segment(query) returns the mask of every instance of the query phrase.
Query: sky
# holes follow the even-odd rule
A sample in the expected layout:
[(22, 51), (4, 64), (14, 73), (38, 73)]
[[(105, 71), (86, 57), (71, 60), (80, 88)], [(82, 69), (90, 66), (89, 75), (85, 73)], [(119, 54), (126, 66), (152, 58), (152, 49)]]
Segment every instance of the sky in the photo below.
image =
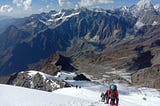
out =
[[(37, 13), (46, 12), (50, 11), (51, 10), (57, 10), (71, 8), (85, 7), (90, 8), (106, 8), (104, 9), (113, 8), (117, 8), (123, 5), (130, 6), (138, 2), (140, 0), (0, 0), (0, 16), (8, 16), (17, 17), (21, 17)], [(155, 4), (160, 4), (160, 0), (152, 0), (152, 3)]]

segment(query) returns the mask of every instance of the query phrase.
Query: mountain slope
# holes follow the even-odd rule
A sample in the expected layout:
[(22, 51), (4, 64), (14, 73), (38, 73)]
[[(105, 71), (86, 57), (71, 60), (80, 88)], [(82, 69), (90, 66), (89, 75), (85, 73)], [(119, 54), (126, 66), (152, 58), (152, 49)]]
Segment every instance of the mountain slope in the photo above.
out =
[[(59, 13), (58, 12), (54, 12), (38, 14), (28, 17), (20, 19), (17, 19), (18, 23), (16, 25), (8, 27), (5, 32), (1, 34), (0, 38), (5, 40), (1, 40), (0, 51), (0, 70), (1, 75), (5, 75), (20, 71), (27, 69), (29, 65), (35, 63), (52, 55), (58, 51), (66, 51), (70, 47), (75, 45), (71, 43), (75, 38), (77, 41), (82, 40), (82, 42), (93, 42), (97, 44), (101, 44), (110, 45), (123, 39), (133, 31), (134, 23), (135, 19), (130, 17), (129, 16), (130, 20), (122, 15), (122, 13), (115, 11), (96, 12), (96, 11), (81, 8), (83, 9), (76, 10), (64, 10)], [(50, 24), (47, 23), (49, 18), (54, 21), (50, 21), (49, 20)], [(7, 40), (8, 42), (4, 42)], [(84, 48), (86, 47), (81, 46)], [(77, 12), (74, 11), (79, 11)]]
[[(0, 92), (1, 94), (0, 99), (2, 100), (1, 102), (1, 106), (15, 106), (19, 105), (26, 106), (54, 106), (52, 105), (61, 106), (105, 106), (107, 105), (102, 102), (100, 102), (100, 92), (105, 90), (106, 88), (106, 86), (100, 86), (100, 85), (81, 88), (80, 89), (72, 88), (61, 89), (51, 93), (40, 91), (29, 89), (18, 87), (11, 86), (5, 85), (0, 85)], [(156, 90), (141, 88), (142, 89), (138, 89), (127, 87), (123, 85), (118, 85), (119, 90), (120, 94), (120, 104), (118, 105), (125, 106), (158, 106), (160, 99), (159, 97), (158, 99), (158, 93)], [(13, 99), (8, 99), (8, 97), (12, 98)], [(151, 91), (152, 93), (152, 94), (150, 93)], [(139, 102), (134, 102), (137, 101)]]
[(159, 25), (160, 23), (160, 14), (158, 11), (157, 13), (157, 8), (156, 10), (151, 2), (151, 0), (140, 0), (138, 3), (130, 7), (129, 9), (133, 16), (137, 17), (138, 19), (135, 25), (138, 29), (146, 25)]

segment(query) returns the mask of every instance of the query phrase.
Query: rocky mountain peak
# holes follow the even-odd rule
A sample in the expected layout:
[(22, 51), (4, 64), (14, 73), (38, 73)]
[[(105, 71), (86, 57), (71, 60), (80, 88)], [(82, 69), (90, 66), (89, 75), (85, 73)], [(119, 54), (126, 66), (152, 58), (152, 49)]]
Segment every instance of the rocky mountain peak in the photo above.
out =
[(160, 4), (156, 4), (155, 6), (154, 4), (154, 8), (156, 9), (156, 11), (160, 12)]
[(153, 4), (152, 5), (151, 0), (140, 0), (138, 3), (130, 7), (130, 10), (133, 15), (133, 16), (138, 17), (143, 13), (147, 12), (148, 11), (155, 11)]
[(40, 90), (47, 91), (51, 92), (52, 91), (60, 88), (69, 87), (69, 84), (66, 82), (62, 80), (58, 79), (53, 76), (46, 74), (44, 74), (44, 73), (32, 70), (29, 71), (17, 73), (14, 74), (9, 77), (7, 84), (19, 86), (29, 88), (36, 89)]
[(33, 69), (38, 70), (45, 73), (52, 75), (56, 75), (58, 71), (62, 70), (71, 72), (76, 71), (76, 67), (75, 69), (71, 64), (71, 60), (70, 57), (66, 57), (60, 54), (61, 53), (57, 53), (52, 56), (48, 58), (40, 63), (33, 67)]
[(153, 9), (153, 4), (152, 6), (151, 0), (140, 0), (136, 5), (138, 10), (149, 9)]

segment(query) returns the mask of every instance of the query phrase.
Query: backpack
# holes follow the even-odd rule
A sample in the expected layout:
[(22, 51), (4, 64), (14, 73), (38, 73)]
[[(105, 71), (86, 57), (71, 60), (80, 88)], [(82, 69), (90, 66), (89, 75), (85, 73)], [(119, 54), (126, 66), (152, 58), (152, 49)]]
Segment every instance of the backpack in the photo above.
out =
[(109, 87), (114, 86), (114, 90), (113, 91), (110, 87), (110, 93), (111, 97), (116, 98), (116, 94), (117, 86), (116, 85), (112, 85)]
[(116, 97), (116, 90), (111, 90), (111, 97), (117, 98)]

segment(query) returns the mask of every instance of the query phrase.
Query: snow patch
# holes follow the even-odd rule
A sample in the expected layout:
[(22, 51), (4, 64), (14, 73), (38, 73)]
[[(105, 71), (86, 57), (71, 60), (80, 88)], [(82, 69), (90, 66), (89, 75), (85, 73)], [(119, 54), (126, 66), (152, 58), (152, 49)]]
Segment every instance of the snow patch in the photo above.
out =
[(90, 40), (91, 42), (95, 42), (99, 41), (99, 37), (100, 36), (96, 35), (91, 39)]
[(63, 13), (61, 12), (63, 11), (59, 11), (58, 13), (50, 15), (53, 17), (55, 17)]
[(49, 23), (48, 23), (40, 19), (39, 20), (39, 21), (47, 26), (51, 24)]
[(145, 25), (145, 24), (140, 21), (136, 21), (138, 22), (134, 25), (139, 29)]
[(129, 8), (126, 6), (122, 6), (121, 9), (121, 11), (128, 12), (129, 12)]
[(160, 4), (156, 4), (154, 7), (157, 12), (160, 12)]
[(48, 22), (53, 22), (55, 20), (51, 19), (48, 19)]
[(157, 25), (158, 25), (158, 22), (156, 21), (155, 20), (152, 24), (152, 26)]
[(27, 71), (28, 75), (32, 77), (33, 77), (37, 74), (39, 73), (41, 76), (42, 74), (42, 76), (45, 81), (46, 77), (46, 73), (45, 75), (44, 73), (33, 70), (29, 70), (31, 71)]
[(59, 18), (55, 19), (55, 21), (63, 20), (64, 22), (67, 18), (71, 18), (70, 17), (78, 15), (80, 12), (76, 12), (78, 13), (73, 13), (69, 15), (65, 16), (65, 13), (62, 13), (62, 16)]
[(59, 71), (55, 77), (60, 79), (63, 80), (73, 80), (73, 78), (77, 75), (74, 73), (69, 73), (62, 71), (60, 71), (60, 73)]
[(47, 82), (51, 81), (50, 85), (54, 88), (60, 88), (60, 85), (59, 85), (55, 82), (51, 80), (47, 80)]
[(94, 12), (102, 13), (106, 13), (106, 11), (102, 9), (96, 8), (95, 10), (94, 8)]
[(31, 22), (25, 25), (27, 25), (28, 26), (36, 24), (34, 23), (36, 22)]
[(160, 4), (157, 4), (155, 5), (154, 6), (155, 9), (160, 9)]

